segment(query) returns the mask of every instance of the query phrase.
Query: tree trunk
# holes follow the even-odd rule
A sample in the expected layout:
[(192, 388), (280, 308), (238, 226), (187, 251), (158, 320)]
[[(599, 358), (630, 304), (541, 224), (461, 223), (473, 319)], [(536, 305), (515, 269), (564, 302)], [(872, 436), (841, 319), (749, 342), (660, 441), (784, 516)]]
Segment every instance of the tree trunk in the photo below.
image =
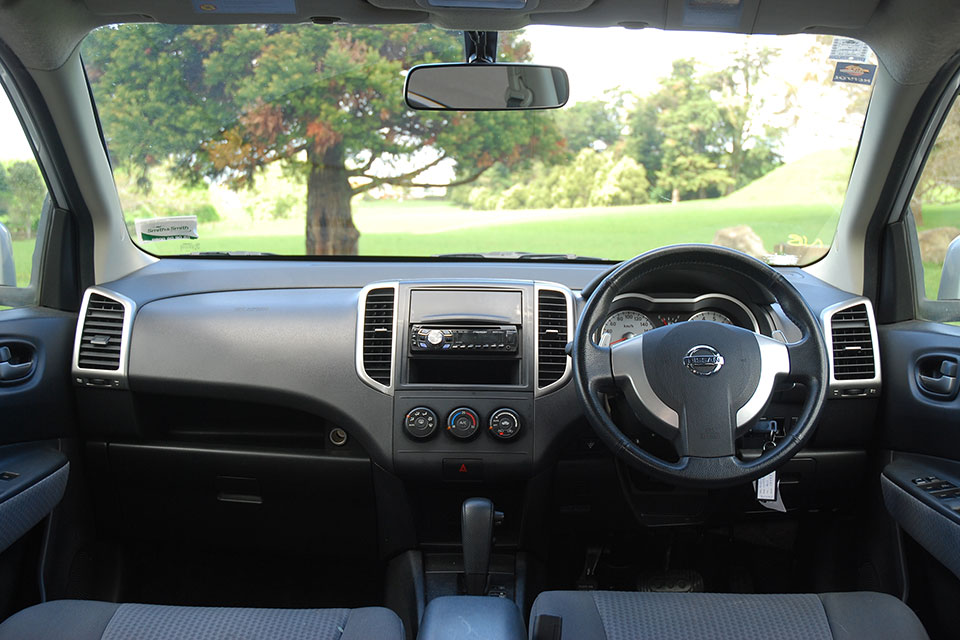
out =
[(347, 171), (344, 165), (343, 150), (340, 145), (333, 145), (322, 154), (308, 153), (311, 168), (307, 181), (306, 234), (306, 254), (311, 255), (357, 255), (359, 234), (352, 220), (351, 202), (352, 190), (349, 184)]
[(673, 190), (672, 188), (671, 199), (671, 203), (673, 204), (677, 204), (680, 200), (680, 193), (678, 188), (674, 188)]
[(922, 202), (916, 199), (912, 199), (910, 203), (910, 208), (913, 214), (915, 221), (916, 226), (919, 227), (923, 226)]

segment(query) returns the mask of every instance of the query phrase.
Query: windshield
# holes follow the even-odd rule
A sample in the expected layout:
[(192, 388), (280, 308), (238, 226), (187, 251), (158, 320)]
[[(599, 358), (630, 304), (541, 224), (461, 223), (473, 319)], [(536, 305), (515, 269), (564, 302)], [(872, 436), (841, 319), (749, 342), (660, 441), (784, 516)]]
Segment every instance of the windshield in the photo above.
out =
[(519, 257), (521, 253), (623, 259), (666, 244), (693, 242), (728, 245), (776, 264), (806, 264), (824, 256), (833, 238), (876, 69), (873, 53), (856, 41), (811, 35), (776, 36), (545, 27), (500, 34), (498, 59), (559, 65), (568, 71), (571, 97), (564, 109), (516, 112), (415, 112), (403, 103), (405, 71), (419, 63), (463, 61), (463, 34), (425, 26), (352, 27), (307, 25), (182, 26), (146, 24), (103, 27), (89, 34), (81, 50), (99, 112), (128, 228), (139, 246), (156, 255), (220, 252), (258, 252), (285, 255), (423, 256), (454, 254)]

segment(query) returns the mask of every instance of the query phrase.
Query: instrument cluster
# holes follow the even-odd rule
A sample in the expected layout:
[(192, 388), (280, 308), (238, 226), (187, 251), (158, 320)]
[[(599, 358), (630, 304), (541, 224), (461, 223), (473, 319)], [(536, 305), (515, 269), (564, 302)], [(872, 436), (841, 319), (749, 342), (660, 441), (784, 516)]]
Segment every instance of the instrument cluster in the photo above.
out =
[(738, 326), (753, 331), (761, 331), (754, 313), (742, 302), (726, 294), (710, 293), (694, 297), (656, 297), (643, 294), (625, 294), (617, 297), (612, 305), (609, 313), (600, 330), (597, 341), (601, 346), (609, 346), (660, 327), (680, 322), (709, 321)]

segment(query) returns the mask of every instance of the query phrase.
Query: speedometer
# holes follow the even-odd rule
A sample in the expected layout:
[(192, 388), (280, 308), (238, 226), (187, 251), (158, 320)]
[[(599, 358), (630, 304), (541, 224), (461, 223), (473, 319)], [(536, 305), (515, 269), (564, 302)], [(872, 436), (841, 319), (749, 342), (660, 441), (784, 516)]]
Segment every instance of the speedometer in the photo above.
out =
[(729, 317), (719, 312), (707, 310), (696, 313), (689, 318), (689, 321), (711, 321), (724, 324), (734, 324)]
[(610, 315), (604, 323), (601, 330), (600, 346), (608, 346), (618, 343), (655, 328), (649, 317), (640, 312), (631, 310), (621, 310)]

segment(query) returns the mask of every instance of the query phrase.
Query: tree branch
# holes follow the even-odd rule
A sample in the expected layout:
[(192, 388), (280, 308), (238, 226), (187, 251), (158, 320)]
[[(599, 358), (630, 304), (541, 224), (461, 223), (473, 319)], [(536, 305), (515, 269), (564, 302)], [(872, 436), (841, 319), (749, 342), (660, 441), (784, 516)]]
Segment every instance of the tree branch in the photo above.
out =
[[(459, 186), (471, 183), (480, 178), (492, 165), (480, 170), (466, 178), (447, 183), (438, 184), (430, 183), (417, 183), (410, 180), (397, 180), (398, 177), (384, 178), (380, 178), (373, 176), (361, 176), (371, 180), (371, 181), (352, 189), (352, 195), (363, 193), (383, 184), (413, 188), (446, 188)], [(414, 177), (428, 167), (423, 167), (425, 168), (417, 172), (413, 173)]]
[(407, 173), (396, 176), (391, 176), (380, 178), (384, 183), (395, 184), (400, 184), (403, 182), (411, 180), (427, 170), (437, 165), (447, 157), (445, 152), (433, 161), (424, 166)]
[(369, 177), (364, 175), (371, 167), (373, 163), (378, 156), (372, 153), (369, 159), (363, 166), (348, 171), (348, 176), (358, 176)]
[(400, 186), (411, 186), (410, 181), (427, 170), (437, 165), (447, 157), (446, 154), (441, 154), (438, 158), (424, 166), (407, 173), (396, 176), (379, 176), (369, 175), (362, 171), (356, 173), (352, 172), (348, 172), (348, 176), (364, 178), (371, 181), (353, 189), (353, 194), (358, 194), (369, 190), (383, 184), (390, 184)]
[(481, 177), (490, 167), (490, 165), (480, 170), (474, 174), (466, 178), (452, 182), (444, 184), (415, 183), (411, 182), (401, 184), (400, 186), (412, 187), (429, 188), (454, 187), (472, 183)]

